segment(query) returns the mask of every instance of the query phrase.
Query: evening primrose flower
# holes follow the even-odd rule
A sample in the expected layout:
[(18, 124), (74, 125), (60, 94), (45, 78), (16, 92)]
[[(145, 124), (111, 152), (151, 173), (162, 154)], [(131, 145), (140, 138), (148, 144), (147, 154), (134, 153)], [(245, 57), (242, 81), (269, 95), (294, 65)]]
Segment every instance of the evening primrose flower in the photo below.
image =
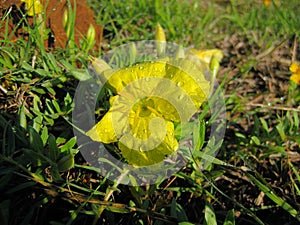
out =
[(21, 2), (25, 2), (27, 10), (28, 10), (28, 16), (33, 16), (37, 14), (39, 14), (43, 12), (43, 6), (40, 0), (21, 0)]
[[(263, 0), (264, 5), (267, 7), (268, 7), (272, 4), (272, 0)], [(280, 4), (280, 0), (274, 0), (274, 2), (277, 6), (278, 5)]]
[(266, 7), (267, 5), (267, 7), (271, 5), (272, 1), (273, 0), (264, 0), (263, 2)]
[(290, 67), (291, 68), (289, 68), (292, 73), (294, 73), (290, 76), (290, 80), (295, 83), (299, 85), (300, 83), (300, 67), (298, 63), (294, 62), (293, 62)]
[(210, 95), (212, 95), (214, 91), (214, 86), (216, 79), (217, 73), (219, 69), (220, 65), (220, 63), (223, 57), (223, 53), (221, 50), (217, 49), (200, 50), (194, 49), (190, 49), (187, 54), (187, 58), (197, 64), (199, 68), (198, 69), (204, 72), (206, 71), (210, 71), (210, 75), (211, 87)]
[[(174, 133), (175, 127), (175, 123), (187, 123), (191, 117), (195, 114), (201, 105), (207, 98), (210, 87), (209, 82), (205, 80), (204, 76), (193, 63), (186, 59), (165, 59), (164, 61), (148, 62), (144, 62), (137, 65), (116, 70), (105, 70), (98, 68), (101, 77), (106, 81), (106, 85), (116, 94), (110, 98), (110, 109), (97, 124), (86, 133), (92, 140), (105, 143), (107, 144), (117, 142), (122, 155), (128, 163), (134, 166), (148, 166), (159, 162), (176, 151), (179, 145)], [(104, 63), (101, 59), (99, 63), (93, 62), (94, 67), (98, 65), (103, 65)]]
[(208, 65), (211, 63), (213, 57), (218, 61), (220, 62), (223, 57), (223, 54), (221, 50), (217, 49), (199, 50), (195, 49), (191, 49), (188, 51), (192, 54), (196, 55), (200, 60), (204, 62)]

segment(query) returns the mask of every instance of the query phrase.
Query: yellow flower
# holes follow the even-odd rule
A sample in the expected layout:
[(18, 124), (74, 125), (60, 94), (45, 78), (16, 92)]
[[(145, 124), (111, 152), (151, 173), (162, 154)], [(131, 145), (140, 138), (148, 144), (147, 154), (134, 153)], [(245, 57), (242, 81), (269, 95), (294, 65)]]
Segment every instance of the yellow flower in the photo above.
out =
[(210, 78), (212, 88), (210, 94), (213, 94), (214, 89), (213, 89), (215, 82), (217, 73), (219, 69), (220, 65), (220, 63), (223, 57), (223, 53), (221, 50), (217, 49), (200, 50), (194, 49), (189, 49), (188, 53), (187, 54), (187, 58), (192, 61), (197, 65), (198, 65), (198, 69), (204, 72), (209, 71), (211, 72), (211, 80)]
[(92, 140), (107, 143), (118, 142), (118, 146), (121, 151), (122, 155), (131, 165), (138, 166), (147, 166), (160, 162), (167, 156), (171, 155), (178, 147), (178, 141), (175, 137), (174, 130), (174, 123), (187, 123), (196, 112), (208, 96), (210, 87), (209, 82), (205, 80), (204, 75), (189, 61), (185, 59), (165, 59), (164, 61), (150, 62), (145, 62), (129, 67), (116, 70), (105, 70), (102, 61), (98, 64), (93, 62), (93, 66), (102, 65), (102, 69), (98, 68), (101, 73), (99, 76), (107, 80), (106, 85), (117, 94), (110, 98), (110, 109), (96, 125), (86, 133)]
[(40, 0), (21, 0), (21, 2), (25, 2), (27, 10), (28, 10), (28, 16), (33, 16), (35, 15), (43, 12), (43, 6)]
[[(267, 7), (271, 5), (272, 4), (272, 0), (263, 0), (264, 5)], [(274, 2), (276, 5), (280, 5), (280, 0), (274, 0)]]
[(263, 2), (266, 7), (267, 5), (267, 7), (271, 5), (272, 1), (273, 0), (264, 0)]
[(212, 58), (215, 58), (219, 63), (223, 57), (223, 55), (222, 51), (218, 49), (200, 50), (195, 49), (191, 49), (190, 48), (189, 53), (194, 55), (198, 57), (200, 60), (204, 62), (208, 65), (210, 65)]
[(299, 63), (293, 62), (290, 67), (291, 68), (289, 68), (292, 73), (294, 73), (290, 76), (290, 80), (295, 83), (299, 85), (300, 83), (300, 68), (298, 64)]

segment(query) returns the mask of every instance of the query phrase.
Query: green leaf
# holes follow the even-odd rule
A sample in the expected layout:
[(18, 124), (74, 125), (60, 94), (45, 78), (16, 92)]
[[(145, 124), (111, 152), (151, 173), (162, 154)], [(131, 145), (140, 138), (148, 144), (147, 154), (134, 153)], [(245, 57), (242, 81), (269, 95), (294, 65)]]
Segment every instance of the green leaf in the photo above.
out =
[(261, 144), (259, 138), (255, 136), (252, 136), (251, 139), (250, 143), (254, 143), (256, 145), (260, 145)]
[(47, 55), (48, 60), (46, 60), (46, 62), (50, 69), (56, 71), (54, 72), (59, 73), (61, 72), (60, 67), (59, 67), (53, 54), (51, 53), (46, 53), (46, 57)]
[(33, 72), (34, 70), (27, 62), (23, 61), (21, 64), (22, 68), (26, 70), (25, 71)]
[(42, 124), (43, 119), (42, 115), (38, 115), (38, 116), (34, 118), (33, 123), (33, 127), (38, 133), (40, 131)]
[(60, 159), (57, 163), (57, 167), (60, 172), (63, 172), (73, 167), (74, 167), (74, 156), (71, 154), (69, 154), (65, 156)]
[(245, 172), (246, 175), (250, 178), (252, 182), (256, 184), (260, 189), (262, 191), (275, 203), (279, 206), (281, 207), (289, 213), (299, 221), (300, 221), (300, 218), (296, 209), (293, 208), (290, 204), (285, 201), (280, 197), (275, 194), (270, 188), (261, 182), (252, 175), (249, 173)]
[(25, 131), (27, 128), (27, 122), (25, 112), (25, 107), (23, 103), (19, 109), (18, 115), (19, 117), (19, 123), (20, 127), (24, 128)]
[(76, 137), (74, 137), (72, 138), (62, 146), (60, 148), (60, 152), (70, 151), (75, 145), (76, 143)]
[(61, 111), (59, 104), (58, 105), (57, 101), (53, 100), (52, 101), (51, 100), (52, 104), (58, 113), (62, 112)]
[(259, 119), (261, 123), (263, 128), (268, 135), (269, 133), (269, 129), (266, 121), (264, 120), (266, 119), (260, 118)]
[(188, 220), (187, 216), (184, 210), (181, 205), (177, 203), (175, 199), (173, 197), (171, 204), (171, 216), (177, 218), (179, 222), (189, 221)]
[(216, 217), (212, 206), (209, 202), (206, 202), (205, 209), (205, 213), (204, 211), (205, 215), (203, 216), (205, 216), (204, 225), (217, 225)]
[(132, 212), (128, 209), (121, 207), (110, 206), (106, 206), (105, 209), (112, 212), (119, 213), (129, 213)]
[(9, 225), (10, 211), (11, 204), (11, 200), (5, 200), (0, 203), (0, 220), (2, 225)]
[(47, 142), (48, 138), (48, 130), (47, 126), (44, 126), (42, 130), (41, 137), (43, 144), (43, 146), (45, 146)]
[(50, 134), (48, 139), (49, 153), (49, 158), (54, 162), (58, 161), (57, 160), (58, 155), (60, 151), (60, 150), (57, 145), (56, 142), (54, 135)]
[(202, 149), (203, 145), (204, 145), (205, 137), (205, 122), (201, 120), (200, 122), (199, 119), (196, 125), (194, 123), (193, 140), (194, 150), (198, 150)]
[(284, 127), (285, 127), (282, 121), (278, 124), (277, 124), (276, 128), (280, 136), (282, 141), (284, 141), (286, 139), (285, 130), (284, 132)]
[(72, 76), (80, 81), (85, 81), (92, 78), (92, 77), (87, 70), (81, 70), (81, 71), (72, 66), (70, 63), (64, 60), (61, 61), (61, 62), (66, 69)]
[(224, 225), (235, 225), (235, 220), (234, 209), (231, 210), (227, 213), (226, 218), (223, 224)]
[(33, 127), (29, 127), (29, 139), (30, 145), (32, 149), (39, 153), (43, 152), (43, 144), (42, 140), (40, 136), (37, 132)]
[(0, 128), (1, 126), (3, 130), (2, 137), (0, 137), (1, 138), (3, 138), (1, 145), (2, 149), (1, 154), (8, 156), (13, 154), (15, 150), (16, 142), (15, 134), (11, 126), (5, 119), (5, 118), (0, 115)]
[(47, 71), (43, 69), (35, 69), (35, 72), (42, 76), (43, 77), (47, 77), (49, 75)]

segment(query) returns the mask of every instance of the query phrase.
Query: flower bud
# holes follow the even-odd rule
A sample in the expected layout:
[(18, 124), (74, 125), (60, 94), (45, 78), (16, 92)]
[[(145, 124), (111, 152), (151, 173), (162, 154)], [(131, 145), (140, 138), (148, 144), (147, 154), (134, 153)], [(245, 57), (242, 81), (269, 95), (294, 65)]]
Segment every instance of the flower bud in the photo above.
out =
[(96, 31), (95, 30), (94, 26), (91, 24), (90, 23), (89, 30), (88, 28), (86, 39), (87, 37), (87, 43), (88, 49), (91, 49), (93, 46), (95, 42)]
[(93, 57), (91, 57), (92, 65), (93, 68), (98, 76), (99, 76), (106, 70), (111, 69), (111, 68), (104, 60)]
[(164, 31), (160, 24), (157, 24), (156, 28), (155, 39), (157, 41), (162, 42), (166, 42), (166, 39)]
[(65, 10), (63, 14), (63, 19), (62, 23), (63, 21), (63, 26), (66, 32), (68, 24), (68, 10)]
[(212, 57), (209, 65), (210, 69), (213, 73), (214, 74), (216, 74), (219, 69), (220, 65), (219, 61), (217, 57), (213, 55)]
[(129, 55), (130, 59), (128, 60), (130, 60), (130, 64), (133, 64), (135, 62), (137, 53), (136, 45), (133, 41), (130, 45), (129, 51)]
[(156, 43), (156, 47), (158, 52), (158, 56), (163, 56), (165, 54), (166, 44), (166, 39), (165, 34), (163, 28), (159, 25), (161, 24), (157, 24), (156, 29), (155, 37)]
[(177, 50), (176, 53), (175, 57), (176, 59), (185, 58), (185, 52), (182, 46), (180, 45)]

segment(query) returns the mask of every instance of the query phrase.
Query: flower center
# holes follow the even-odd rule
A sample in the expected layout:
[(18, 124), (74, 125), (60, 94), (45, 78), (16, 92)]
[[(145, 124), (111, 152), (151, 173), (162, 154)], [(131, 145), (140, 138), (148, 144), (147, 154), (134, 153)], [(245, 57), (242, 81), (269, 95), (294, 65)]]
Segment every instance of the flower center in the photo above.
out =
[(154, 104), (154, 100), (149, 97), (145, 97), (145, 98), (138, 100), (133, 107), (134, 112), (136, 112), (138, 117), (146, 117), (151, 116), (149, 115), (153, 112)]

